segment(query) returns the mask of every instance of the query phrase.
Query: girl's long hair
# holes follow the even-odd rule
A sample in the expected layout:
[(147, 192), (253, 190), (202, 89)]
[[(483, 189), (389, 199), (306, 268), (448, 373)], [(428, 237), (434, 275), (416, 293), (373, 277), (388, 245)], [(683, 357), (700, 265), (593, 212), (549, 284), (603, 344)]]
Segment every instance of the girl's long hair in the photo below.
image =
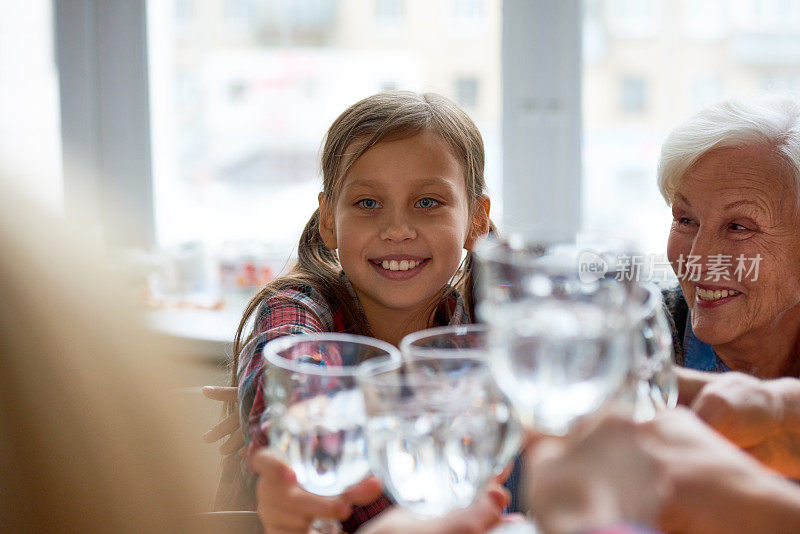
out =
[[(421, 94), (404, 91), (392, 91), (373, 95), (358, 102), (347, 109), (333, 122), (326, 135), (321, 158), (323, 189), (328, 205), (334, 205), (350, 166), (371, 147), (382, 141), (411, 137), (425, 130), (429, 130), (441, 136), (448, 144), (464, 170), (467, 193), (472, 210), (478, 209), (477, 200), (484, 192), (484, 146), (479, 130), (467, 114), (449, 99), (434, 93)], [(326, 248), (319, 231), (319, 210), (316, 210), (306, 225), (298, 243), (298, 261), (289, 273), (274, 280), (261, 289), (249, 302), (236, 333), (231, 364), (232, 385), (237, 385), (238, 356), (242, 348), (255, 334), (254, 329), (245, 336), (250, 320), (264, 301), (277, 292), (288, 287), (309, 286), (316, 289), (328, 303), (346, 303), (353, 299), (340, 277), (341, 268), (336, 251)], [(471, 315), (473, 311), (473, 255), (469, 251), (452, 281), (443, 291), (443, 296), (454, 289), (461, 293)], [(350, 306), (342, 306), (347, 332), (364, 335), (371, 331), (362, 314)], [(490, 222), (490, 232), (494, 232), (494, 225)]]

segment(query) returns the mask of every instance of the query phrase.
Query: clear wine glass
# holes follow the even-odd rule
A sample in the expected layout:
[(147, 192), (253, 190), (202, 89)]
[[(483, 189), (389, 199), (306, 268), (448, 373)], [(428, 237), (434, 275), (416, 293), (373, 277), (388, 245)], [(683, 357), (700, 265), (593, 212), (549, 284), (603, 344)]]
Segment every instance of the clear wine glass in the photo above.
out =
[(626, 312), (631, 293), (630, 286), (615, 279), (616, 270), (605, 267), (587, 271), (581, 261), (581, 249), (573, 244), (529, 244), (513, 238), (509, 240), (486, 242), (479, 252), (480, 286), (478, 313), (490, 330), (491, 355), (489, 363), (498, 384), (512, 401), (526, 427), (546, 434), (561, 435), (567, 433), (575, 421), (600, 409), (620, 388), (632, 364), (632, 323)]
[(629, 373), (625, 386), (621, 391), (622, 400), (631, 406), (634, 419), (640, 421), (652, 419), (658, 411), (674, 408), (677, 403), (678, 391), (677, 377), (674, 372), (674, 353), (671, 330), (664, 308), (660, 290), (652, 284), (642, 284), (635, 287), (631, 311), (635, 323), (634, 334), (634, 363)]
[[(428, 329), (407, 335), (401, 341), (400, 346), (401, 354), (408, 359), (433, 358), (461, 358), (465, 357), (488, 362), (489, 352), (488, 329), (486, 325), (470, 324), (472, 325), (452, 325)], [(523, 440), (522, 428), (513, 406), (492, 378), (487, 386), (487, 395), (495, 399), (489, 405), (495, 412), (496, 426), (491, 430), (499, 432), (497, 443), (499, 448), (496, 452), (495, 473), (499, 474), (516, 458)]]
[[(270, 448), (278, 453), (296, 473), (298, 482), (308, 492), (323, 496), (336, 496), (369, 474), (364, 427), (366, 420), (364, 401), (355, 376), (356, 368), (365, 361), (377, 358), (396, 363), (400, 360), (399, 351), (387, 343), (366, 337), (331, 333), (315, 333), (277, 338), (263, 346), (263, 353), (267, 366), (265, 370), (265, 388), (269, 409), (270, 428), (269, 432)], [(341, 532), (341, 524), (335, 519), (321, 518), (314, 521), (311, 532), (330, 533)]]
[(359, 379), (365, 399), (368, 417), (367, 440), (372, 469), (398, 504), (423, 517), (439, 517), (454, 509), (468, 506), (496, 474), (497, 456), (502, 447), (502, 428), (509, 420), (499, 420), (497, 403), (503, 401), (498, 396), (485, 360), (464, 356), (413, 358), (405, 356), (402, 362), (373, 360), (361, 365)]

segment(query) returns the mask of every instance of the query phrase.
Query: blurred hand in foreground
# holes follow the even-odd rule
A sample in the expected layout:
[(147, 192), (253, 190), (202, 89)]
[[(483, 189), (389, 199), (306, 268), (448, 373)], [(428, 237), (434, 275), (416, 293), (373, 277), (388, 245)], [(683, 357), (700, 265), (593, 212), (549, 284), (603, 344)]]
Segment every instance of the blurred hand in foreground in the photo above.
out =
[(575, 532), (617, 524), (628, 523), (657, 527), (668, 532), (778, 532), (797, 531), (800, 527), (800, 489), (778, 477), (712, 430), (688, 410), (680, 409), (661, 413), (652, 421), (637, 424), (615, 415), (606, 416), (597, 422), (584, 424), (565, 439), (540, 440), (529, 453), (528, 465), (529, 498), (532, 512), (547, 533)]

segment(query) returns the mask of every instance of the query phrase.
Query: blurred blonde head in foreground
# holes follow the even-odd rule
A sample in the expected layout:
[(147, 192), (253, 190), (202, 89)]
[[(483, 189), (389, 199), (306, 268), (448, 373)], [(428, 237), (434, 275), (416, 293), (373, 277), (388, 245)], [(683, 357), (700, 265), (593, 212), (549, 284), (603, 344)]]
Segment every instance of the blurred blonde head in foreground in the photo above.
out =
[(188, 532), (202, 503), (194, 467), (200, 429), (189, 428), (175, 410), (169, 394), (176, 382), (174, 364), (181, 352), (146, 331), (128, 304), (130, 298), (104, 265), (99, 251), (87, 249), (80, 229), (30, 203), (0, 179), (0, 300), (0, 524), (5, 532)]

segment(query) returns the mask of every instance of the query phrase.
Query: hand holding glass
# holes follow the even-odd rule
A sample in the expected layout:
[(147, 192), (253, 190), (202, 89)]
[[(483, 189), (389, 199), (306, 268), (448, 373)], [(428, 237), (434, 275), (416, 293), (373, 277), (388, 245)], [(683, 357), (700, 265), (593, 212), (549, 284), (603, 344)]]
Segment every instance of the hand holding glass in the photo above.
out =
[(398, 504), (423, 517), (442, 516), (453, 509), (467, 507), (495, 475), (498, 452), (502, 450), (503, 426), (509, 422), (498, 420), (497, 402), (501, 402), (485, 362), (474, 358), (456, 356), (440, 358), (404, 358), (403, 362), (374, 360), (361, 365), (359, 378), (365, 397), (368, 417), (367, 438), (372, 469)]
[[(265, 376), (270, 425), (269, 433), (270, 447), (279, 454), (296, 473), (298, 482), (308, 492), (323, 496), (337, 495), (369, 474), (364, 428), (366, 418), (363, 397), (355, 378), (356, 367), (363, 362), (378, 357), (394, 363), (399, 361), (399, 352), (389, 344), (370, 338), (345, 334), (321, 333), (280, 337), (266, 344), (263, 349), (266, 362)], [(333, 520), (315, 521), (316, 532), (336, 532), (340, 525)]]

